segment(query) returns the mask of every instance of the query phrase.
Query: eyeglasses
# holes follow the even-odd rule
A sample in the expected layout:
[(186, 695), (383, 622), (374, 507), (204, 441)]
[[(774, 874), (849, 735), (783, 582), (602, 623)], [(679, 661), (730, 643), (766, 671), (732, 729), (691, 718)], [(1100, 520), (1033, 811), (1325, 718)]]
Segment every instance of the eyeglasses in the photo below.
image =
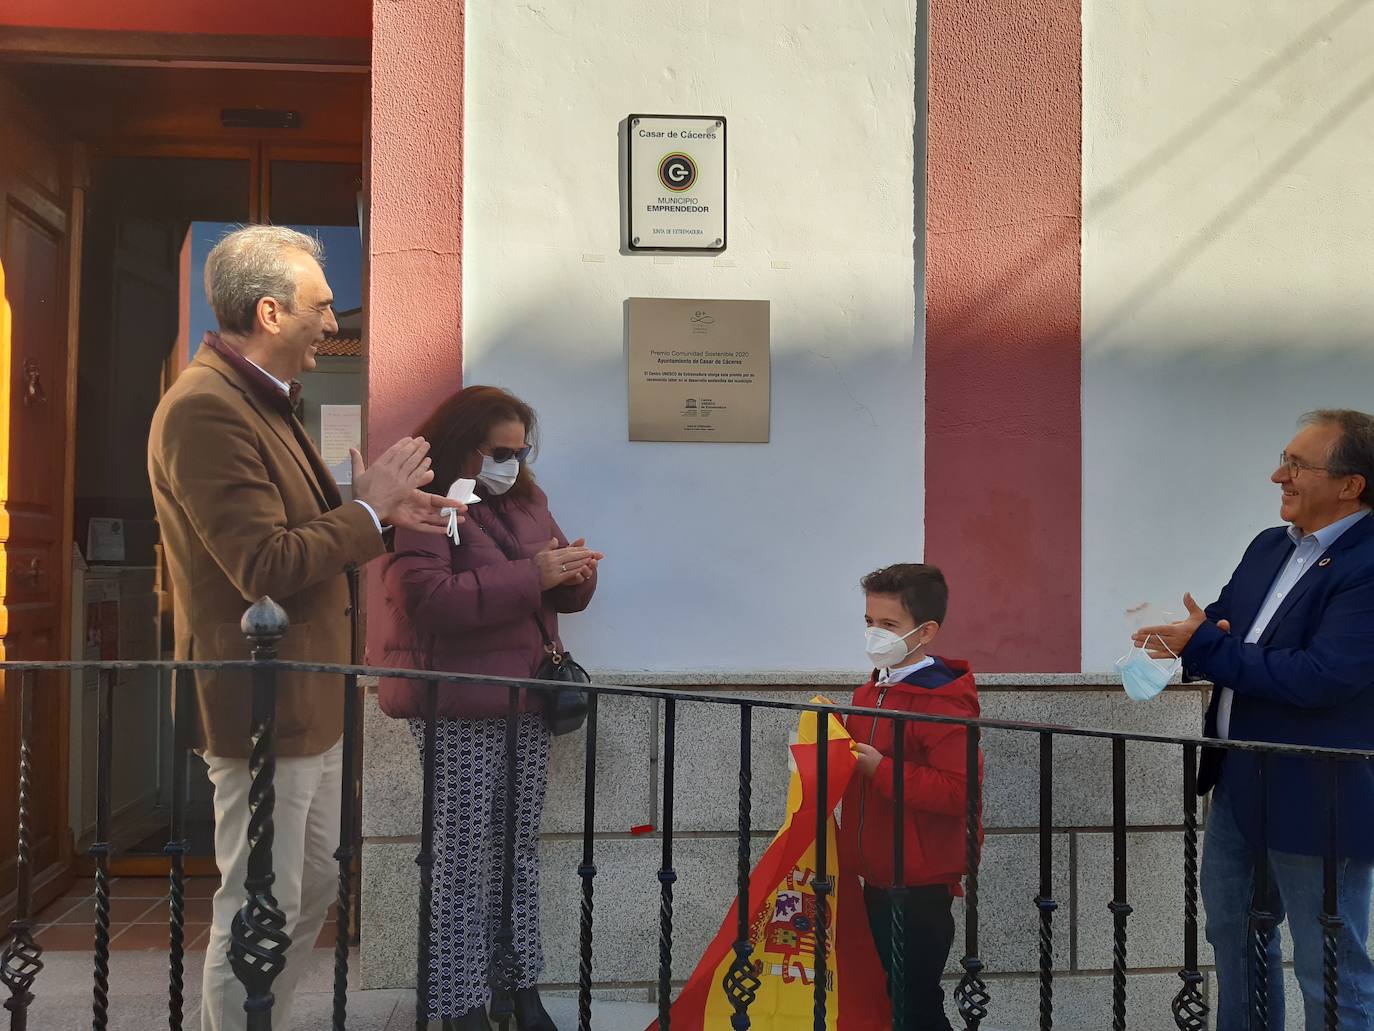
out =
[(516, 458), (521, 463), (525, 462), (532, 450), (532, 445), (527, 445), (520, 448), (494, 447), (483, 453), (489, 455), (496, 464), (502, 464)]
[(1285, 451), (1280, 453), (1278, 467), (1287, 469), (1290, 477), (1296, 479), (1303, 471), (1328, 471), (1328, 467), (1321, 467), (1310, 465), (1291, 457)]

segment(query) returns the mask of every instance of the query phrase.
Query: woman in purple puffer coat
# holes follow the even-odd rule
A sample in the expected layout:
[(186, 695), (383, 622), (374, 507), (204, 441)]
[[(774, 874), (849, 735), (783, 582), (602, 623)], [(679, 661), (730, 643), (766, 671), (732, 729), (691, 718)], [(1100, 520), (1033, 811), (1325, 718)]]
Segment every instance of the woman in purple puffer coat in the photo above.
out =
[[(394, 554), (384, 562), (384, 666), (530, 678), (546, 655), (539, 621), (559, 645), (557, 614), (583, 611), (592, 599), (601, 554), (563, 536), (527, 466), (537, 422), (530, 406), (495, 386), (465, 388), (441, 404), (417, 432), (431, 443), (435, 492), (445, 492), (457, 478), (476, 478), (479, 502), (469, 505), (456, 545), (448, 538), (397, 530)], [(489, 969), (499, 923), (504, 815), (507, 687), (475, 684), (441, 684), (438, 690), (431, 965), (428, 990), (429, 1018), (457, 1031), (488, 1031)], [(513, 918), (519, 973), (513, 1006), (519, 1031), (556, 1031), (540, 1001), (536, 986), (543, 964), (538, 913), (539, 825), (547, 783), (550, 734), (540, 713), (542, 694), (522, 692), (517, 751), (516, 843)], [(407, 720), (423, 751), (426, 686), (423, 681), (382, 679), (379, 702), (386, 714)]]

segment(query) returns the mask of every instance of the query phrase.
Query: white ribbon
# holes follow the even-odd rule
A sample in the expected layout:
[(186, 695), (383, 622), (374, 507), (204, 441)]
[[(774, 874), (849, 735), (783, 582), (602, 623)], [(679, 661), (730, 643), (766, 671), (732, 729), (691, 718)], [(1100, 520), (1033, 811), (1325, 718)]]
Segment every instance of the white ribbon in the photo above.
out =
[[(459, 478), (454, 481), (446, 495), (448, 499), (467, 505), (478, 503), (481, 499), (473, 493), (476, 479)], [(447, 534), (455, 545), (460, 544), (459, 531), (459, 515), (457, 507), (446, 507), (440, 512), (448, 517)]]

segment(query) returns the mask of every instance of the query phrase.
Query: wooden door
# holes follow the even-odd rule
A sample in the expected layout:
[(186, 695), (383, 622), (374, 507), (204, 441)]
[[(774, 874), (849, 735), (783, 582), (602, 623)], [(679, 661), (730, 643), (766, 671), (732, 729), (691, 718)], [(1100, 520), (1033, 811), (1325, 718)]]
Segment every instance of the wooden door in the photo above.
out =
[[(38, 118), (19, 94), (0, 89), (0, 262), (3, 266), (7, 332), (0, 329), (0, 577), (0, 653), (5, 659), (60, 660), (67, 652), (66, 602), (69, 585), (69, 523), (71, 399), (68, 395), (74, 303), (73, 257), (79, 250), (79, 209), (74, 148), (44, 131)], [(67, 744), (68, 679), (50, 674), (38, 679), (33, 723), (34, 805), (30, 811), (35, 879), (39, 903), (61, 891), (69, 877), (72, 846), (67, 817)], [(11, 677), (0, 692), (0, 898), (13, 889), (17, 821), (18, 681)]]

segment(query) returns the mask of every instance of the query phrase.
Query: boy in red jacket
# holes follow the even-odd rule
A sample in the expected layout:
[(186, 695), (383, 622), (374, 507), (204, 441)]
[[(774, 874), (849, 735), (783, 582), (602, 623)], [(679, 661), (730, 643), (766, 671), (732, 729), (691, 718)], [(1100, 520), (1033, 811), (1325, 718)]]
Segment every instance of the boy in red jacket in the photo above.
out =
[[(858, 866), (875, 943), (889, 977), (889, 995), (904, 994), (906, 1026), (911, 1031), (950, 1031), (940, 981), (955, 936), (951, 898), (962, 893), (961, 880), (966, 870), (966, 730), (963, 726), (905, 721), (904, 770), (896, 770), (893, 757), (896, 721), (854, 715), (845, 721), (858, 756), (857, 771), (844, 797), (840, 831), (841, 848)], [(866, 595), (866, 651), (875, 668), (868, 682), (855, 693), (853, 706), (976, 718), (981, 709), (969, 664), (926, 654), (947, 612), (948, 588), (940, 569), (926, 564), (897, 564), (868, 574), (860, 583)], [(894, 889), (894, 779), (904, 778), (902, 889)], [(899, 903), (904, 909), (905, 983), (891, 983), (892, 910)]]

